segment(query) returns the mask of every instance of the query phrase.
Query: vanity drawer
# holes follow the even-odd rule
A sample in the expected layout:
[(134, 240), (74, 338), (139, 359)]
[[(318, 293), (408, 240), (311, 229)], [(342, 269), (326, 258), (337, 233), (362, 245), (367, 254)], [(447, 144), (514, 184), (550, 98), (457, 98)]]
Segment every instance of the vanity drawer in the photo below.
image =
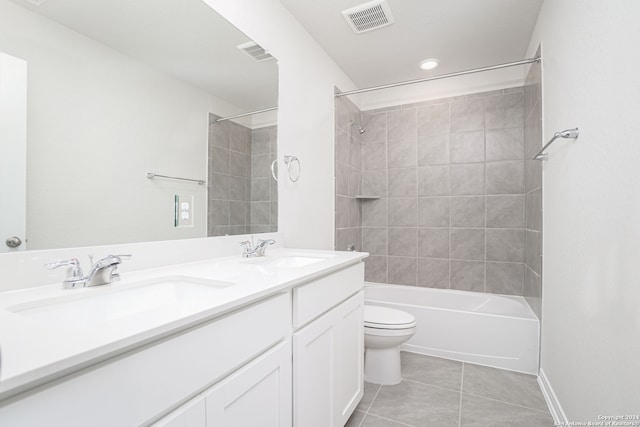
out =
[(267, 300), (183, 332), (109, 360), (23, 394), (0, 408), (0, 426), (15, 426), (63, 425), (67, 427), (78, 426), (123, 426), (144, 425), (166, 414), (280, 341), (290, 333), (290, 297), (288, 293), (282, 293)]
[(294, 288), (293, 293), (293, 323), (294, 329), (298, 329), (329, 310), (359, 291), (364, 288), (364, 263), (361, 262), (357, 264), (313, 281), (311, 283)]

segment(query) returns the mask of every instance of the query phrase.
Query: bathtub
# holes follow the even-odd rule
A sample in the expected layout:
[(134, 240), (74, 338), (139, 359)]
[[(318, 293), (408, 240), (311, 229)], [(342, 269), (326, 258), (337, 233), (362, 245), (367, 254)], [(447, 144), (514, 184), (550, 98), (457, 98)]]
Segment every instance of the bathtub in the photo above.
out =
[(402, 346), (402, 350), (428, 355), (537, 375), (538, 371), (539, 339), (539, 321), (529, 307), (524, 298), (453, 290), (436, 289), (408, 286), (365, 283), (365, 303), (395, 308), (412, 313), (417, 320), (416, 333), (407, 343)]

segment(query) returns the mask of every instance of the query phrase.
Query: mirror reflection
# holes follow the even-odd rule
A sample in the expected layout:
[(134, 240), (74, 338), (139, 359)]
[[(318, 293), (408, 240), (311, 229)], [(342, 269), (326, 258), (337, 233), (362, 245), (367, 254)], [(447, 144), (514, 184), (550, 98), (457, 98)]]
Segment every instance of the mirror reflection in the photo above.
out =
[(209, 221), (208, 236), (214, 236), (277, 231), (277, 183), (272, 175), (271, 167), (277, 156), (277, 126), (264, 126), (253, 129), (243, 125), (229, 121), (214, 121), (220, 117), (211, 114), (209, 150)]
[[(173, 1), (165, 0), (113, 0), (106, 2), (79, 0), (0, 0), (0, 142), (2, 150), (0, 240), (18, 236), (24, 243), (15, 249), (2, 244), (0, 251), (44, 249), (274, 231), (277, 223), (277, 187), (269, 169), (275, 157), (277, 133), (275, 111), (222, 121), (218, 119), (277, 106), (277, 63), (274, 59), (200, 0)], [(196, 180), (206, 180), (206, 184), (159, 177), (147, 179), (147, 173)]]

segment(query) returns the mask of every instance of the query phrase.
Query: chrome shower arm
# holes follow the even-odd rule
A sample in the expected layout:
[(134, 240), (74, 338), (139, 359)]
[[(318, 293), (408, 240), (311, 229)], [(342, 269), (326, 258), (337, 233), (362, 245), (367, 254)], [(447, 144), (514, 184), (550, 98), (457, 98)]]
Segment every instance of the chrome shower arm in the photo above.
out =
[(555, 141), (560, 138), (569, 139), (569, 138), (574, 139), (578, 138), (579, 134), (579, 128), (575, 128), (573, 129), (568, 129), (560, 132), (556, 132), (554, 135), (543, 147), (533, 158), (533, 160), (545, 160), (547, 157), (549, 155), (543, 152)]

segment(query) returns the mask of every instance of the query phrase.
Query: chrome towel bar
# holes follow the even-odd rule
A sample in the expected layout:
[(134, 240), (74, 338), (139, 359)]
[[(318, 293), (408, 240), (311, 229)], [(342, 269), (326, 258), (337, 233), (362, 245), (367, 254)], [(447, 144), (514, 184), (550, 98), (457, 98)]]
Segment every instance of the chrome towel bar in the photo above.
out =
[(533, 158), (533, 160), (547, 160), (548, 154), (544, 152), (553, 142), (560, 138), (569, 139), (569, 138), (573, 139), (577, 139), (579, 135), (579, 131), (579, 128), (569, 129), (559, 132), (556, 132), (554, 135)]
[(198, 184), (198, 185), (202, 185), (206, 183), (206, 181), (202, 180), (192, 179), (188, 178), (176, 177), (164, 175), (157, 174), (149, 172), (149, 173), (145, 174), (148, 179), (161, 178), (184, 181), (194, 182)]

